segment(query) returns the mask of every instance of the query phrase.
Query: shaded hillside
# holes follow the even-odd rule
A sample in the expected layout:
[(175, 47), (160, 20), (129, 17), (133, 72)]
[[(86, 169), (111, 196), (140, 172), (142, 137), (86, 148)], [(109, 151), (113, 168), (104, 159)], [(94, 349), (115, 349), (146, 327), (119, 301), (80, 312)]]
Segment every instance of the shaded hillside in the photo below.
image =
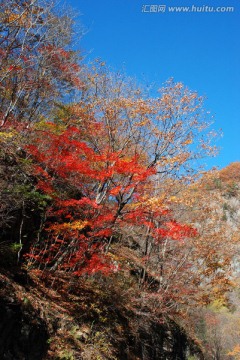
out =
[(47, 277), (40, 280), (24, 272), (15, 273), (10, 275), (5, 271), (0, 277), (1, 308), (0, 349), (1, 359), (11, 360), (74, 359), (92, 360), (97, 359), (130, 359), (134, 360), (141, 359), (149, 360), (160, 359), (167, 360), (187, 359), (191, 355), (195, 355), (195, 359), (202, 359), (201, 351), (198, 347), (174, 321), (165, 319), (152, 320), (147, 314), (134, 312), (128, 295), (123, 295), (124, 289), (118, 289), (113, 277), (104, 280), (100, 278), (86, 281), (74, 279), (58, 274), (58, 277)]

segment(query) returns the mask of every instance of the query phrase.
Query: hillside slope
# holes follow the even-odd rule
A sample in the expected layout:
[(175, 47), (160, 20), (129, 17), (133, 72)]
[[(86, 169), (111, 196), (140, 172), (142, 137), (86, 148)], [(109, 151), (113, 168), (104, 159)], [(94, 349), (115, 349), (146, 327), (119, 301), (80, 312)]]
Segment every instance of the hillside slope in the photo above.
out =
[(133, 310), (128, 298), (116, 288), (114, 278), (102, 279), (101, 278), (89, 281), (83, 280), (77, 280), (60, 274), (56, 277), (48, 276), (40, 280), (32, 274), (21, 271), (9, 274), (6, 270), (2, 270), (0, 277), (1, 310), (0, 343), (0, 353), (1, 359), (10, 360), (20, 360), (63, 359), (67, 360), (80, 359), (86, 360), (103, 359), (130, 359), (134, 360), (141, 359), (150, 360), (161, 359), (165, 360), (186, 359), (191, 355), (195, 355), (195, 359), (203, 359), (199, 348), (172, 319), (155, 321), (146, 314), (136, 314)]

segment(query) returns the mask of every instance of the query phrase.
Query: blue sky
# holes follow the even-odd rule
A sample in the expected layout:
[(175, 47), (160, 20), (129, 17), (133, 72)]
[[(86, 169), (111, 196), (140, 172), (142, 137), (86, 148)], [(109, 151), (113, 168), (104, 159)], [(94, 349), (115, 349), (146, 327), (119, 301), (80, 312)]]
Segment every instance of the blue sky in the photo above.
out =
[[(112, 0), (67, 0), (65, 1), (80, 13), (79, 19), (87, 31), (81, 40), (80, 45), (86, 55), (86, 60), (90, 60), (100, 56), (108, 65), (117, 70), (124, 67), (126, 74), (137, 78), (140, 82), (161, 84), (171, 77), (177, 81), (181, 81), (191, 89), (207, 97), (205, 108), (210, 111), (215, 118), (215, 129), (222, 129), (225, 136), (216, 144), (222, 148), (217, 158), (207, 160), (207, 165), (223, 167), (234, 161), (240, 161), (240, 4), (239, 0)], [(195, 12), (187, 13), (181, 12), (173, 13), (168, 10), (169, 6), (190, 6), (200, 7), (204, 6), (215, 7), (234, 7), (234, 12)], [(145, 7), (147, 12), (142, 11), (144, 5), (166, 5), (165, 12), (150, 12), (150, 6)]]

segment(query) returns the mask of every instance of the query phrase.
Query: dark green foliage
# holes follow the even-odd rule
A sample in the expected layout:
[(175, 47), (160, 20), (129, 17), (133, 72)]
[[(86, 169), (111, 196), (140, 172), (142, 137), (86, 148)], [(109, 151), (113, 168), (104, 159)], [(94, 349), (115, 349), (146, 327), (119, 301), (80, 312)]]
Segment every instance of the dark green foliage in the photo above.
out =
[(16, 265), (25, 252), (30, 248), (31, 242), (36, 236), (41, 225), (42, 220), (44, 217), (45, 211), (51, 202), (51, 198), (47, 195), (43, 194), (36, 190), (35, 185), (35, 179), (31, 172), (31, 161), (18, 156), (17, 147), (9, 143), (11, 146), (10, 150), (0, 153), (0, 187), (1, 185), (0, 200), (1, 204), (0, 211), (0, 251), (1, 253), (0, 264), (6, 266)]

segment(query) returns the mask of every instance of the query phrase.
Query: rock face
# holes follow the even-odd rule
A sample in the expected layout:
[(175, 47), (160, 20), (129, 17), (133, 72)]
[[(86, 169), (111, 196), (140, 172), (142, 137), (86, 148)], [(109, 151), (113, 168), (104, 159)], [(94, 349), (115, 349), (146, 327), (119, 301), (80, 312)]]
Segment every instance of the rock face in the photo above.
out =
[(201, 352), (191, 339), (189, 339), (183, 329), (181, 329), (175, 322), (170, 322), (167, 324), (160, 324), (152, 322), (148, 326), (145, 322), (144, 326), (140, 326), (138, 333), (129, 343), (129, 345), (127, 349), (122, 348), (122, 356), (118, 356), (120, 360), (130, 359), (133, 360), (137, 359), (146, 360), (187, 360), (190, 356), (194, 356), (194, 359), (204, 360), (204, 358)]
[[(24, 300), (18, 300), (13, 292), (14, 288), (8, 285), (4, 287), (4, 295), (1, 290), (0, 309), (0, 360), (40, 360), (44, 358), (47, 351), (47, 344), (48, 334), (46, 326), (44, 322), (29, 303), (25, 303)], [(4, 284), (0, 280), (0, 285), (3, 291)], [(13, 291), (6, 294), (6, 289)]]
[(143, 329), (140, 333), (140, 341), (135, 345), (138, 350), (141, 359), (147, 360), (152, 359), (185, 359), (186, 357), (187, 343), (186, 338), (176, 327), (168, 330), (155, 324), (153, 324), (148, 332), (147, 329)]

